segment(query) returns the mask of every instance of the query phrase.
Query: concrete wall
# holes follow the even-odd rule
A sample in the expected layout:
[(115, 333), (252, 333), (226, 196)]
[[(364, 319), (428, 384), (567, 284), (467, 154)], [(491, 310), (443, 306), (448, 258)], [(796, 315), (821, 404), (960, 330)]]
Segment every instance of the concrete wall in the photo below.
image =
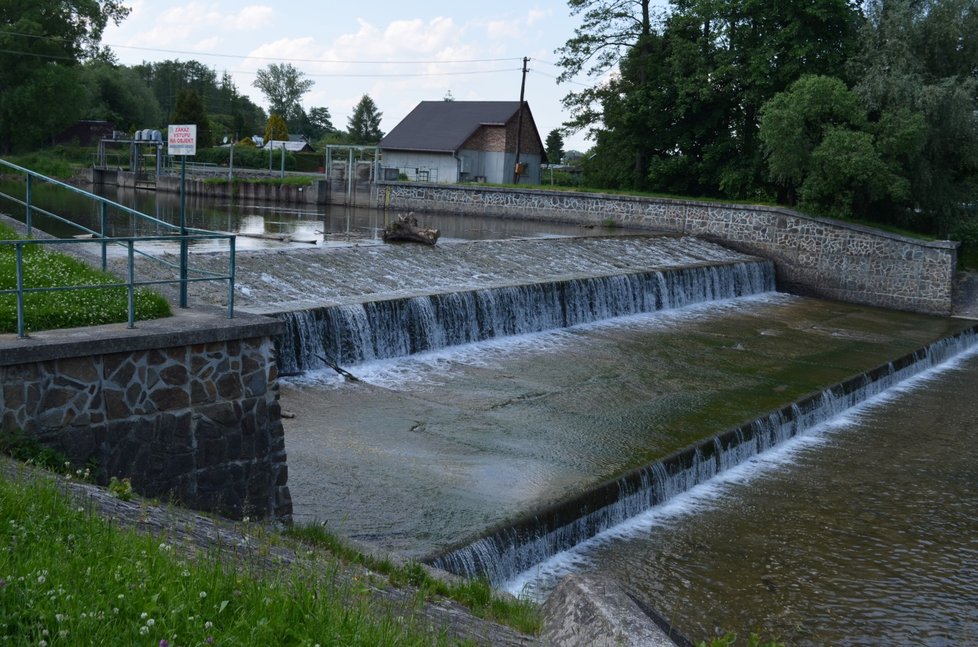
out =
[(273, 339), (282, 326), (277, 320), (244, 315), (231, 320), (216, 312), (180, 311), (175, 317), (138, 323), (136, 330), (126, 329), (125, 324), (33, 333), (27, 340), (0, 334), (0, 427), (5, 431), (20, 429), (44, 444), (62, 452), (78, 467), (94, 461), (103, 484), (112, 476), (131, 479), (135, 491), (147, 496), (173, 499), (186, 506), (239, 518), (243, 516), (289, 518), (292, 512), (276, 378), (277, 372)]
[[(186, 182), (186, 195), (191, 196), (203, 196), (230, 199), (247, 202), (254, 201), (271, 201), (295, 204), (323, 204), (327, 201), (328, 184), (326, 180), (313, 180), (311, 185), (306, 186), (266, 184), (243, 182), (234, 183), (209, 181), (188, 178)], [(156, 190), (176, 193), (180, 192), (180, 175), (166, 175), (157, 177)]]
[(699, 236), (745, 252), (775, 260), (780, 289), (801, 294), (903, 310), (942, 315), (951, 315), (958, 242), (923, 241), (837, 221), (806, 216), (784, 208), (625, 196), (479, 187), (385, 183), (377, 193), (391, 208), (406, 211), (441, 211), (578, 223), (589, 226), (613, 223), (619, 226)]
[(383, 166), (387, 168), (395, 168), (403, 172), (412, 180), (422, 173), (428, 173), (427, 181), (435, 183), (454, 183), (458, 181), (458, 160), (449, 153), (400, 151), (384, 151)]

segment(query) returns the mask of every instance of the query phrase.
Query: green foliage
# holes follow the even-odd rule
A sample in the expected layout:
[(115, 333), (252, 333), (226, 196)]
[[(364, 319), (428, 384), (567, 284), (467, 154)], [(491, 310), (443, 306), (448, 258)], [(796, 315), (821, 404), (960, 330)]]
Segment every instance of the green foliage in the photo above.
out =
[(117, 498), (123, 501), (129, 501), (133, 498), (134, 494), (130, 478), (119, 479), (113, 475), (110, 479), (108, 486), (109, 491)]
[(267, 121), (264, 132), (264, 140), (266, 144), (271, 141), (289, 141), (289, 132), (284, 118), (278, 113), (272, 112)]
[[(269, 150), (258, 149), (252, 142), (252, 146), (242, 145), (236, 145), (234, 151), (234, 168), (269, 169)], [(231, 147), (213, 147), (205, 149), (198, 149), (195, 162), (215, 164), (222, 166), (230, 166)], [(281, 150), (274, 150), (272, 154), (272, 165), (275, 172), (281, 169)], [(295, 159), (293, 154), (286, 152), (286, 170), (295, 170)]]
[(131, 132), (137, 129), (161, 126), (164, 122), (163, 114), (158, 101), (147, 84), (134, 69), (121, 66), (116, 66), (100, 61), (94, 61), (85, 65), (83, 78), (89, 94), (89, 101), (84, 115), (86, 119), (106, 120), (114, 124), (116, 129)]
[(165, 116), (173, 113), (176, 98), (182, 90), (192, 89), (201, 99), (208, 112), (215, 116), (215, 121), (223, 127), (231, 129), (219, 135), (248, 135), (261, 133), (266, 119), (265, 112), (248, 98), (240, 94), (229, 73), (224, 72), (219, 80), (215, 71), (197, 61), (164, 60), (135, 66), (130, 68), (150, 89)]
[(972, 2), (954, 0), (938, 3), (920, 3), (910, 0), (874, 1), (866, 4), (866, 17), (862, 38), (863, 47), (851, 65), (857, 80), (854, 88), (878, 126), (878, 137), (882, 145), (892, 149), (884, 153), (898, 162), (900, 175), (910, 183), (910, 198), (896, 209), (875, 214), (879, 221), (911, 225), (945, 238), (957, 219), (961, 204), (975, 203), (978, 172), (978, 88), (973, 72), (978, 66), (978, 7)]
[(7, 161), (51, 177), (61, 179), (68, 179), (73, 175), (75, 168), (64, 154), (64, 147), (54, 147), (50, 149), (27, 154), (8, 157)]
[(963, 269), (978, 270), (978, 215), (973, 211), (969, 215), (961, 218), (952, 228), (949, 236), (951, 240), (955, 240), (961, 243), (959, 250), (959, 266)]
[(173, 113), (170, 119), (172, 124), (197, 124), (197, 148), (207, 148), (213, 145), (213, 138), (208, 117), (199, 95), (193, 89), (184, 89), (178, 96)]
[(557, 170), (549, 169), (543, 171), (541, 180), (545, 186), (570, 187), (577, 187), (581, 185), (581, 180), (580, 175), (564, 170)]
[[(728, 633), (723, 636), (714, 638), (709, 641), (702, 641), (697, 644), (697, 647), (735, 647), (737, 644), (737, 635), (733, 633)], [(783, 644), (773, 640), (769, 642), (764, 642), (758, 634), (753, 633), (747, 638), (746, 647), (784, 647)]]
[(411, 562), (404, 566), (396, 566), (387, 560), (380, 560), (352, 549), (332, 533), (317, 525), (295, 525), (287, 531), (290, 536), (327, 550), (338, 558), (351, 563), (364, 565), (374, 571), (388, 576), (392, 583), (399, 586), (409, 585), (418, 589), (426, 599), (434, 596), (452, 599), (466, 606), (474, 615), (505, 624), (525, 633), (534, 634), (540, 631), (540, 620), (535, 605), (525, 601), (513, 600), (495, 595), (487, 581), (480, 579), (465, 580), (454, 583), (449, 583), (433, 578), (421, 564)]
[(298, 118), (302, 109), (300, 103), (301, 97), (311, 89), (314, 84), (312, 80), (303, 78), (304, 74), (290, 63), (272, 64), (258, 71), (253, 85), (263, 93), (268, 101), (271, 113), (277, 114), (290, 122)]
[[(43, 330), (128, 321), (128, 295), (125, 287), (101, 288), (93, 287), (67, 291), (29, 293), (25, 295), (25, 325), (28, 330)], [(102, 285), (119, 282), (114, 277), (91, 268), (74, 258), (45, 250), (39, 245), (29, 245), (24, 248), (24, 284), (26, 288)], [(136, 317), (141, 320), (170, 316), (170, 307), (164, 298), (144, 288), (137, 288), (135, 295)], [(16, 270), (14, 245), (0, 245), (0, 289), (16, 289)], [(0, 332), (16, 332), (17, 319), (15, 294), (0, 295)], [(0, 225), (0, 240), (12, 240), (17, 238), (14, 232)]]
[[(770, 193), (764, 179), (764, 162), (757, 134), (761, 105), (804, 74), (842, 75), (847, 58), (855, 46), (859, 14), (853, 4), (842, 0), (794, 0), (777, 3), (754, 0), (732, 3), (697, 0), (672, 4), (671, 12), (659, 21), (651, 21), (649, 2), (616, 3), (605, 0), (571, 1), (572, 12), (583, 12), (582, 26), (559, 52), (565, 80), (584, 70), (603, 81), (564, 100), (575, 116), (568, 126), (574, 129), (589, 128), (596, 139), (591, 163), (585, 165), (587, 183), (601, 187), (642, 189), (683, 195), (758, 199)], [(617, 64), (621, 74), (603, 76)]]
[(369, 145), (378, 143), (385, 135), (380, 129), (382, 113), (378, 111), (377, 106), (369, 95), (364, 94), (356, 106), (348, 121), (348, 134), (351, 143), (356, 144)]
[(70, 465), (66, 456), (62, 453), (40, 444), (36, 438), (30, 436), (20, 429), (6, 431), (0, 430), (0, 452), (22, 462), (33, 464), (52, 471), (62, 473), (71, 473), (66, 467)]
[(560, 129), (552, 129), (547, 137), (545, 144), (547, 159), (550, 164), (559, 164), (562, 162), (564, 141)]
[(109, 22), (119, 23), (130, 11), (116, 0), (92, 0), (67, 4), (54, 0), (37, 0), (18, 4), (5, 3), (0, 12), (2, 28), (0, 35), (0, 154), (7, 154), (15, 148), (28, 150), (48, 142), (48, 138), (80, 117), (85, 108), (85, 94), (78, 63), (84, 58), (95, 53), (103, 31)]
[(0, 480), (0, 628), (0, 642), (21, 645), (111, 645), (314, 645), (447, 645), (450, 641), (431, 635), (423, 624), (376, 607), (366, 577), (340, 578), (328, 560), (313, 568), (270, 569), (263, 559), (270, 549), (268, 540), (256, 535), (247, 536), (249, 549), (235, 554), (204, 550), (190, 559), (168, 537), (144, 535), (117, 529), (66, 498), (54, 482), (13, 483)]

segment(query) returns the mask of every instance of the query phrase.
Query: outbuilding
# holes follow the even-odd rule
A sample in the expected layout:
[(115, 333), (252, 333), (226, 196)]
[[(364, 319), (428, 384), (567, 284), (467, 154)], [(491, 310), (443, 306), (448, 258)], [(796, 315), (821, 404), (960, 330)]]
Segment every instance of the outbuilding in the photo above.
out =
[(384, 179), (406, 178), (413, 181), (448, 183), (479, 181), (502, 184), (516, 183), (539, 184), (541, 179), (541, 164), (546, 162), (545, 150), (528, 104), (517, 101), (423, 101), (380, 141)]

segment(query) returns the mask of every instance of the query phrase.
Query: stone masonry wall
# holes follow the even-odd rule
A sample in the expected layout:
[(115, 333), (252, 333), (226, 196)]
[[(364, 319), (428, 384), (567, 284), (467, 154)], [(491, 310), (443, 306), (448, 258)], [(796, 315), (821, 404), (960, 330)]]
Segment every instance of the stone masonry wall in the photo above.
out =
[(170, 499), (196, 509), (218, 512), (238, 519), (243, 516), (288, 518), (291, 514), (283, 431), (278, 400), (274, 343), (270, 334), (240, 338), (203, 329), (199, 343), (173, 335), (152, 336), (144, 343), (130, 334), (119, 343), (79, 344), (44, 344), (31, 353), (32, 340), (0, 339), (0, 427), (6, 431), (20, 428), (44, 444), (65, 453), (77, 467), (94, 461), (102, 483), (112, 476), (131, 479), (134, 490), (146, 496)]
[(619, 226), (699, 236), (741, 251), (775, 260), (781, 290), (836, 300), (939, 315), (950, 315), (958, 243), (947, 241), (922, 241), (859, 226), (805, 215), (783, 208), (597, 194), (460, 186), (388, 183), (377, 194), (392, 210), (441, 211), (597, 225), (612, 223)]

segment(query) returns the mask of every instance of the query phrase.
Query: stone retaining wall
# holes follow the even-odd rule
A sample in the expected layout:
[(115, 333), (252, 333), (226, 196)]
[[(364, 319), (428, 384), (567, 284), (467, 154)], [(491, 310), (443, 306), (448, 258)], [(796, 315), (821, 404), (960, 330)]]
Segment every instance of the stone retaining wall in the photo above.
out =
[(842, 222), (808, 216), (783, 208), (639, 197), (481, 187), (388, 182), (382, 184), (377, 194), (377, 206), (406, 211), (433, 211), (579, 223), (588, 226), (614, 224), (618, 226), (692, 235), (715, 241), (738, 250), (772, 259), (777, 264), (779, 288), (790, 292), (901, 310), (943, 315), (951, 314), (958, 243), (946, 241), (922, 241)]
[(134, 331), (119, 325), (37, 333), (25, 340), (0, 334), (0, 426), (5, 432), (19, 428), (45, 445), (65, 453), (78, 468), (94, 462), (99, 482), (106, 483), (112, 476), (131, 479), (134, 490), (146, 496), (172, 499), (186, 506), (239, 518), (243, 516), (289, 518), (291, 510), (273, 338), (282, 325), (273, 319), (243, 316), (229, 321), (219, 314), (181, 311), (176, 317), (139, 323)]

